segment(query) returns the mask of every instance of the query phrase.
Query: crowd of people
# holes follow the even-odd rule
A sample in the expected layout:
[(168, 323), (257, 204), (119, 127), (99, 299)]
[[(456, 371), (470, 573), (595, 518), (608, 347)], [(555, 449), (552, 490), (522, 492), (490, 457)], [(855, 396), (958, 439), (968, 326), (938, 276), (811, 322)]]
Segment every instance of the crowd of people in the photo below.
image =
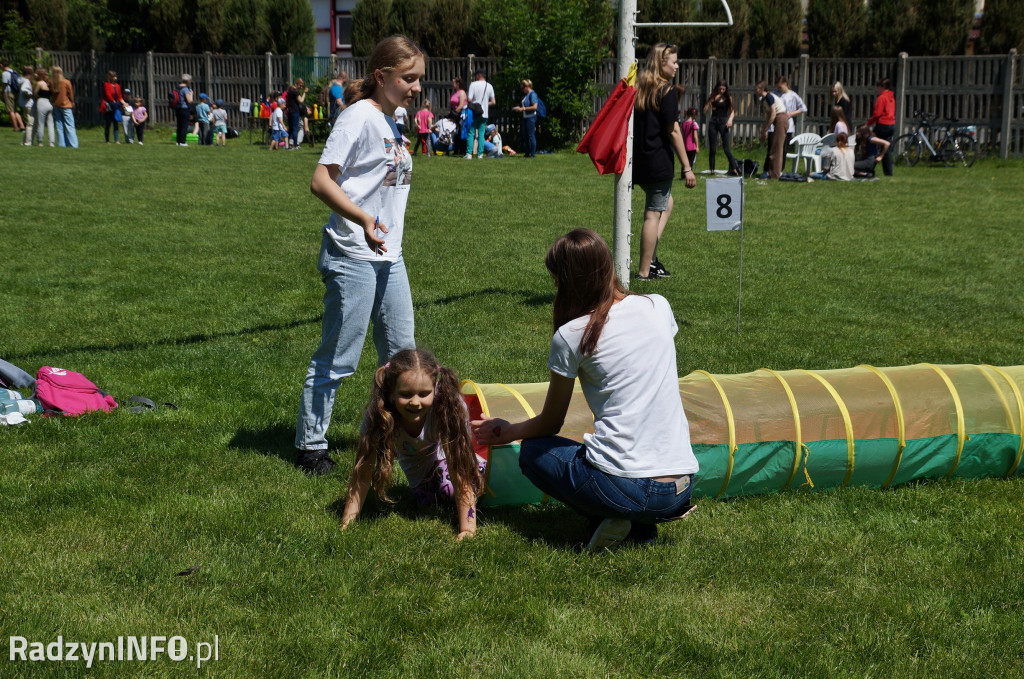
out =
[(73, 110), (74, 102), (74, 90), (71, 82), (63, 77), (63, 71), (58, 65), (48, 69), (25, 65), (20, 71), (1, 61), (3, 69), (2, 79), (4, 103), (9, 113), (14, 130), (22, 132), (22, 142), (24, 146), (43, 145), (47, 140), (50, 146), (78, 148), (78, 141)]

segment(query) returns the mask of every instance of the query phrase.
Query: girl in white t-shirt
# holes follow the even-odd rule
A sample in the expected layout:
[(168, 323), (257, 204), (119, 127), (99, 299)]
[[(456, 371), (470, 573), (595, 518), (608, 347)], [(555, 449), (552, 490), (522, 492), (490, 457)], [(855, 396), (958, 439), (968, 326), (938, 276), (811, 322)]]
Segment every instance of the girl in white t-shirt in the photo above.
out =
[(380, 499), (390, 503), (387, 494), (396, 458), (408, 481), (418, 505), (424, 507), (439, 501), (455, 502), (459, 521), (459, 541), (476, 534), (476, 500), (483, 487), (484, 461), (475, 455), (467, 410), (459, 389), (459, 378), (451, 369), (440, 366), (431, 353), (421, 350), (403, 350), (376, 371), (370, 399), (366, 407), (358, 451), (349, 486), (341, 527), (345, 529), (358, 517), (371, 485)]
[[(550, 383), (542, 413), (530, 420), (513, 424), (499, 419), (483, 418), (472, 422), (478, 442), (494, 446), (521, 439), (520, 465), (525, 475), (540, 489), (589, 518), (594, 528), (587, 549), (599, 550), (626, 538), (644, 544), (652, 544), (658, 533), (654, 522), (678, 518), (689, 512), (693, 478), (699, 467), (689, 441), (689, 428), (680, 398), (674, 339), (677, 328), (669, 303), (659, 295), (629, 295), (615, 277), (612, 254), (602, 237), (588, 229), (576, 229), (554, 243), (544, 262), (555, 281), (554, 332), (549, 355)], [(582, 443), (555, 436), (563, 424), (577, 376), (594, 418), (594, 433), (585, 435)]]
[(311, 181), (311, 192), (333, 211), (323, 231), (318, 267), (325, 285), (321, 343), (311, 359), (302, 391), (295, 443), (299, 453), (299, 465), (310, 474), (328, 474), (335, 465), (328, 452), (327, 434), (335, 396), (343, 379), (355, 373), (369, 323), (373, 322), (379, 366), (400, 350), (415, 348), (412, 299), (402, 253), (402, 237), (413, 163), (392, 118), (396, 107), (410, 105), (420, 93), (426, 58), (422, 50), (405, 36), (391, 36), (379, 42), (370, 56), (365, 76), (333, 127)]

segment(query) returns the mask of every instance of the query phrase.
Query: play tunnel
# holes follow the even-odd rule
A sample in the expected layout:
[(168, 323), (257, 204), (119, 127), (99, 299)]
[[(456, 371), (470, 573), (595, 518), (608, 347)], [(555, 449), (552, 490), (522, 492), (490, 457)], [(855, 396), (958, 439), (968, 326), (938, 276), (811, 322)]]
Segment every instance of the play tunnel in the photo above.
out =
[[(699, 370), (679, 380), (680, 395), (689, 422), (692, 446), (701, 467), (694, 486), (694, 497), (723, 498), (782, 491), (800, 486), (820, 490), (853, 485), (884, 488), (919, 479), (1007, 477), (1021, 474), (1024, 412), (1024, 366), (940, 365), (925, 364), (882, 368), (864, 365), (849, 369), (776, 371), (765, 369), (739, 375), (715, 375)], [(479, 384), (466, 380), (461, 388), (473, 415), (481, 413), (514, 421), (530, 418), (542, 408), (548, 384)], [(521, 474), (518, 465), (519, 444), (477, 449), (489, 459), (483, 507), (544, 502), (548, 499)], [(578, 441), (593, 428), (593, 417), (577, 382), (561, 435)]]

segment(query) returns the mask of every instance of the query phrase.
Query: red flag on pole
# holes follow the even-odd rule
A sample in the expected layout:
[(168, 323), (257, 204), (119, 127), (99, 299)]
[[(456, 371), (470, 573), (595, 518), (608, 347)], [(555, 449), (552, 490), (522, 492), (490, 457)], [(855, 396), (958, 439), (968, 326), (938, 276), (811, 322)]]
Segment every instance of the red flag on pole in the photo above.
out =
[(599, 174), (622, 173), (626, 163), (626, 141), (635, 99), (636, 91), (632, 84), (635, 79), (635, 63), (628, 77), (619, 81), (581, 141), (576, 150), (581, 153), (588, 153)]

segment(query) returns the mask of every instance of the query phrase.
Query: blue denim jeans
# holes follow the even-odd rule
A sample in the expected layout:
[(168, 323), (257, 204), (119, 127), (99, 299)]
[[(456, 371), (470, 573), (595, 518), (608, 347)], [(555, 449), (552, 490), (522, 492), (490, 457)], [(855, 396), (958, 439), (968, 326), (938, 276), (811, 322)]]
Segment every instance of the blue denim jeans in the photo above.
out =
[(57, 146), (64, 147), (78, 148), (78, 141), (76, 131), (74, 116), (74, 112), (72, 108), (62, 108), (56, 107), (52, 110), (56, 126)]
[(288, 114), (289, 139), (291, 140), (291, 147), (298, 147), (298, 134), (301, 124), (301, 117), (299, 112), (289, 112)]
[(358, 365), (369, 323), (373, 323), (373, 340), (377, 350), (379, 367), (400, 350), (415, 348), (413, 308), (407, 274), (403, 258), (395, 262), (358, 260), (344, 256), (329, 237), (324, 233), (318, 264), (325, 286), (321, 344), (312, 357), (303, 387), (297, 424), (295, 447), (304, 450), (327, 450), (326, 433), (330, 423), (335, 395), (344, 378), (354, 374)]
[(521, 142), (522, 150), (526, 157), (533, 157), (536, 153), (536, 136), (535, 132), (537, 119), (535, 115), (522, 118), (522, 138)]
[(560, 437), (545, 437), (523, 440), (520, 451), (520, 466), (525, 476), (541, 490), (587, 517), (622, 518), (641, 524), (648, 524), (677, 517), (690, 502), (692, 490), (692, 481), (684, 491), (677, 495), (675, 483), (654, 481), (648, 478), (631, 478), (614, 476), (597, 469), (586, 458), (586, 449), (584, 444)]

